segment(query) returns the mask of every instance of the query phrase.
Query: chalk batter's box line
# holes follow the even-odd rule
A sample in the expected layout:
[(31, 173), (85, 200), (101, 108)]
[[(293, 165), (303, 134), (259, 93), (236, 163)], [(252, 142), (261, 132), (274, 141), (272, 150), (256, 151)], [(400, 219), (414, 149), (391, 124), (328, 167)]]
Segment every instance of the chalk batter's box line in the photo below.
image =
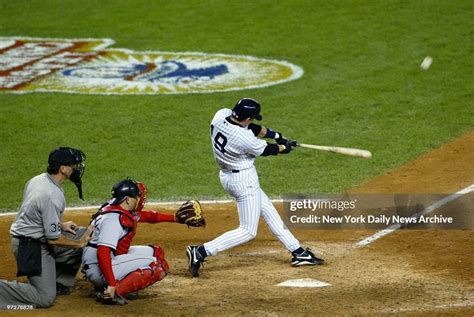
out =
[[(152, 202), (145, 204), (151, 208), (155, 207), (156, 208), (161, 207), (159, 206), (168, 207), (179, 206), (185, 202), (184, 200), (182, 201), (168, 201), (158, 202), (160, 201)], [(89, 205), (91, 206), (69, 207), (65, 208), (65, 212), (75, 212), (88, 211), (97, 210), (101, 205)], [(204, 205), (214, 205), (234, 203), (234, 200), (226, 199), (228, 200), (199, 200), (200, 203)], [(18, 212), (7, 212), (5, 213), (0, 213), (0, 217), (3, 216), (7, 216), (16, 215)], [(281, 199), (275, 199), (271, 201), (274, 203), (281, 203), (284, 201)]]
[[(442, 206), (454, 200), (459, 198), (464, 195), (473, 191), (474, 191), (474, 184), (472, 184), (467, 187), (438, 201), (427, 207), (421, 211), (412, 215), (411, 217), (415, 217), (417, 218), (428, 214)], [(360, 248), (364, 247), (381, 238), (401, 228), (401, 224), (397, 223), (390, 226), (354, 244), (354, 248)]]

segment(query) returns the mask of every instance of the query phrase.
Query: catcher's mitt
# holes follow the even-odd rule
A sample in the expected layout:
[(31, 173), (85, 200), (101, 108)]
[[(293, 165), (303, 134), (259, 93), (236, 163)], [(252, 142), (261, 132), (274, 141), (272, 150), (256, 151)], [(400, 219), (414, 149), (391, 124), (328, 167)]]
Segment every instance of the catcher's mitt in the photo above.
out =
[(204, 218), (202, 209), (199, 201), (195, 200), (191, 200), (182, 204), (178, 209), (175, 214), (175, 218), (177, 223), (186, 224), (193, 227), (201, 227), (207, 225)]

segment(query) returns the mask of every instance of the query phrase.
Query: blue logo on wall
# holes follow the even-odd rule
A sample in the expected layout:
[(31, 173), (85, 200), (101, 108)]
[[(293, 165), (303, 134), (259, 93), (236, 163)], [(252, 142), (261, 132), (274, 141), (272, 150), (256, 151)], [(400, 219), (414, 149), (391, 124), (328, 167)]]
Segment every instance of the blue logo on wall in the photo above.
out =
[(201, 68), (190, 69), (187, 65), (181, 62), (172, 60), (163, 62), (158, 64), (151, 63), (141, 64), (132, 64), (128, 66), (99, 65), (97, 66), (81, 66), (66, 69), (62, 71), (62, 75), (80, 78), (88, 78), (117, 79), (143, 81), (153, 82), (170, 79), (176, 83), (184, 79), (194, 80), (201, 79), (212, 79), (220, 75), (228, 73), (228, 67), (224, 64)]

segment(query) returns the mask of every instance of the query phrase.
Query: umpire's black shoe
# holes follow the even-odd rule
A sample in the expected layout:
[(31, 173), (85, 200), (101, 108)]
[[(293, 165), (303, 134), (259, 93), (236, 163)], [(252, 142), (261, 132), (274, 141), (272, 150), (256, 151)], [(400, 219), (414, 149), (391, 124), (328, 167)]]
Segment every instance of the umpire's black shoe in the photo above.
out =
[(293, 256), (292, 261), (292, 266), (314, 265), (321, 265), (325, 263), (326, 262), (322, 259), (318, 258), (313, 254), (309, 248), (307, 248), (303, 253), (299, 254), (295, 252), (292, 253)]
[(56, 294), (57, 296), (64, 295), (69, 295), (71, 292), (70, 288), (62, 284), (58, 283), (56, 283)]
[(204, 257), (199, 253), (197, 245), (191, 245), (186, 247), (186, 251), (189, 262), (188, 264), (189, 270), (193, 278), (194, 277), (199, 277), (199, 270), (201, 266), (204, 261)]

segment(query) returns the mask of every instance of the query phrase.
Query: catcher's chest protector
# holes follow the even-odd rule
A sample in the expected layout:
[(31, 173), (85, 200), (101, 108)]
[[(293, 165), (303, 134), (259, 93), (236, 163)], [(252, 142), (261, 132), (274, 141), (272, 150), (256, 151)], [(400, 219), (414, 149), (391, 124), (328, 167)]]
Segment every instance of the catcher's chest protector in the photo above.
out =
[(111, 213), (119, 213), (120, 215), (119, 219), (121, 225), (127, 232), (124, 236), (120, 238), (116, 247), (114, 254), (117, 255), (127, 254), (133, 239), (136, 233), (137, 225), (139, 219), (139, 215), (133, 213), (118, 206), (107, 205), (99, 211), (100, 214)]

